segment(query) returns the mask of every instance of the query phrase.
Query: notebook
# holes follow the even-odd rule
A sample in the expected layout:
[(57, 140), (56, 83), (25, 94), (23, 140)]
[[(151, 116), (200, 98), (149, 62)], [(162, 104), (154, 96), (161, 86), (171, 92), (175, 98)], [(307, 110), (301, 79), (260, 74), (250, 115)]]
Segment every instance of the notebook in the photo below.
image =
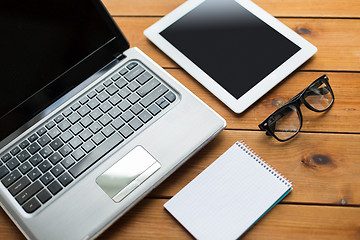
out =
[(251, 148), (242, 141), (237, 142), (165, 204), (164, 207), (197, 239), (237, 239), (289, 193), (292, 189), (292, 184), (285, 178), (268, 164), (263, 161)]

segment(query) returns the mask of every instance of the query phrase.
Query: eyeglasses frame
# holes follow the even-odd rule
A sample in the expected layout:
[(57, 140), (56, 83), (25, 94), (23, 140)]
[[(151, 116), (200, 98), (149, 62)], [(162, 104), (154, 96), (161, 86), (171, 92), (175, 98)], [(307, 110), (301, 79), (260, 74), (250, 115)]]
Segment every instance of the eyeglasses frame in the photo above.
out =
[[(258, 125), (261, 130), (266, 131), (266, 135), (272, 136), (280, 142), (284, 142), (289, 140), (295, 137), (300, 131), (302, 127), (303, 123), (303, 118), (302, 113), (300, 107), (302, 103), (310, 110), (317, 112), (322, 112), (326, 111), (331, 108), (333, 104), (335, 99), (333, 91), (329, 83), (328, 77), (324, 73), (324, 75), (320, 77), (314, 81), (307, 87), (291, 99), (278, 109), (269, 115), (262, 123)], [(281, 112), (283, 112), (285, 108), (290, 106), (294, 106), (296, 108), (298, 116), (300, 121), (300, 125), (298, 129), (295, 134), (290, 137), (286, 139), (281, 139), (276, 136), (273, 131), (269, 126), (274, 120), (274, 116)], [(304, 96), (308, 89), (309, 89), (318, 83), (325, 84), (328, 88), (330, 92), (332, 97), (332, 101), (329, 106), (324, 109), (320, 110), (314, 108), (306, 101)]]

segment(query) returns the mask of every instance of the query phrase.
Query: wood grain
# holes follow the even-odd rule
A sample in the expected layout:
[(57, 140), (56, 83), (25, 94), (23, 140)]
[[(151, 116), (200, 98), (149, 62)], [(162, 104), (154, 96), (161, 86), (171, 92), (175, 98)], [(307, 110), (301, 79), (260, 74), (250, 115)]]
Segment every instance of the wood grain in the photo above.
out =
[(195, 177), (238, 140), (243, 140), (259, 155), (267, 162), (294, 183), (294, 191), (283, 201), (291, 203), (324, 204), (343, 205), (360, 205), (360, 170), (359, 165), (360, 147), (360, 135), (354, 134), (332, 134), (302, 133), (290, 142), (282, 143), (275, 140), (267, 136), (263, 132), (226, 130), (221, 133), (209, 144), (193, 157), (171, 176), (161, 185), (149, 195), (153, 197), (171, 197), (176, 193)]
[[(318, 48), (318, 52), (300, 68), (301, 70), (344, 71), (360, 71), (360, 19), (305, 19), (295, 18), (293, 19), (285, 18), (278, 19)], [(115, 20), (133, 47), (138, 47), (159, 64), (163, 67), (180, 68), (175, 63), (156, 47), (143, 35), (143, 31), (161, 18), (158, 17), (115, 17)]]
[[(254, 0), (254, 2), (274, 16), (309, 17), (337, 17), (356, 18), (360, 17), (360, 2), (357, 0), (346, 0), (342, 1), (334, 0), (329, 0), (325, 1), (321, 0), (268, 0), (264, 1), (260, 0)], [(130, 1), (120, 0), (104, 0), (104, 3), (112, 15), (133, 16), (164, 16), (183, 3), (185, 0), (175, 0), (171, 1), (167, 0), (134, 0)]]
[[(297, 72), (286, 79), (258, 101), (246, 111), (241, 114), (235, 114), (199, 83), (185, 72), (179, 69), (167, 69), (167, 71), (223, 117), (227, 120), (227, 129), (246, 129), (259, 130), (258, 125), (270, 114), (310, 84), (314, 80), (326, 72)], [(360, 118), (360, 94), (360, 73), (327, 73), (330, 83), (335, 95), (335, 102), (332, 108), (328, 111), (324, 113), (319, 113), (313, 112), (302, 106), (302, 112), (304, 120), (302, 131), (321, 132), (339, 132), (360, 133), (360, 126), (358, 122)]]

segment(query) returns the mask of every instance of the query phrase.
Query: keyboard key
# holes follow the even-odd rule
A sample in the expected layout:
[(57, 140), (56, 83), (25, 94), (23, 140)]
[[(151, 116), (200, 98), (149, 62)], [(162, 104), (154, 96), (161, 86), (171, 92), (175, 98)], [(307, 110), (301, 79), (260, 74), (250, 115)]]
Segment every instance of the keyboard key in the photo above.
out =
[(62, 147), (59, 151), (62, 156), (65, 157), (72, 152), (72, 148), (71, 150), (70, 146), (66, 145)]
[(143, 107), (138, 104), (135, 104), (130, 110), (136, 115), (138, 115), (142, 110), (143, 112)]
[(38, 181), (36, 181), (20, 193), (16, 198), (17, 202), (22, 205), (24, 203), (28, 200), (43, 188), (42, 184)]
[(36, 153), (36, 152), (40, 150), (40, 145), (39, 147), (38, 143), (35, 142), (31, 144), (27, 149), (32, 155)]
[(45, 125), (47, 129), (50, 129), (54, 127), (55, 125), (56, 124), (52, 121), (49, 122)]
[(48, 160), (54, 165), (63, 159), (58, 152), (56, 152), (50, 156)]
[(1, 166), (0, 169), (0, 179), (1, 179), (9, 173), (9, 170), (5, 167), (7, 166)]
[(9, 160), (11, 159), (11, 155), (9, 153), (5, 154), (2, 158), (1, 156), (1, 160), (5, 163)]
[(115, 84), (119, 89), (121, 89), (125, 87), (128, 83), (126, 80), (122, 79), (118, 80)]
[(171, 92), (166, 93), (164, 96), (168, 101), (172, 103), (173, 102), (175, 101), (176, 97), (174, 93), (170, 91)]
[(47, 185), (52, 181), (54, 180), (54, 179), (53, 175), (49, 172), (48, 172), (44, 174), (40, 179), (42, 183), (46, 186)]
[(106, 89), (106, 91), (111, 97), (113, 95), (119, 90), (118, 87), (117, 87), (113, 85), (109, 87)]
[(105, 139), (105, 137), (100, 133), (99, 133), (95, 135), (92, 139), (93, 142), (97, 145), (101, 144)]
[(30, 157), (30, 154), (25, 150), (24, 150), (18, 154), (17, 154), (16, 158), (17, 157), (20, 162), (24, 162), (26, 160)]
[(75, 135), (79, 134), (80, 132), (84, 130), (84, 128), (78, 123), (76, 124), (70, 128), (70, 131)]
[(110, 79), (109, 79), (105, 80), (106, 81), (102, 84), (106, 87), (108, 87), (112, 84), (112, 80)]
[(41, 162), (43, 161), (43, 158), (38, 154), (36, 154), (29, 159), (29, 160), (31, 164), (35, 167), (36, 166)]
[(21, 174), (17, 169), (15, 170), (6, 176), (5, 177), (2, 181), (3, 185), (6, 187), (8, 187), (23, 176)]
[(129, 126), (125, 125), (125, 126), (121, 128), (119, 132), (121, 133), (124, 138), (128, 138), (129, 136), (133, 134), (133, 131)]
[(82, 145), (83, 150), (88, 153), (95, 148), (94, 142), (93, 144), (90, 140), (86, 142)]
[(100, 104), (98, 100), (94, 98), (95, 99), (90, 100), (87, 105), (89, 108), (93, 110), (94, 109), (100, 105)]
[(58, 115), (54, 120), (56, 123), (60, 123), (64, 118), (62, 115)]
[(55, 151), (59, 149), (59, 148), (63, 146), (63, 142), (58, 138), (56, 139), (50, 143), (51, 148)]
[(99, 93), (101, 92), (106, 88), (102, 85), (99, 85), (99, 86), (94, 89)]
[(85, 106), (82, 106), (78, 111), (79, 114), (83, 117), (87, 115), (90, 111), (89, 107)]
[(125, 98), (131, 94), (130, 90), (126, 88), (124, 88), (120, 90), (118, 94), (124, 99)]
[(9, 188), (9, 192), (14, 196), (15, 196), (21, 191), (27, 187), (27, 186), (31, 184), (31, 181), (25, 176), (23, 177)]
[(77, 102), (75, 103), (71, 106), (71, 108), (74, 112), (75, 111), (79, 108), (80, 108), (81, 105)]
[(13, 156), (14, 156), (20, 152), (21, 151), (19, 147), (16, 147), (14, 148), (10, 151)]
[(54, 127), (54, 128), (48, 131), (48, 135), (53, 139), (54, 139), (60, 135), (61, 134), (60, 130), (56, 127)]
[(110, 103), (115, 106), (116, 105), (121, 101), (121, 97), (119, 95), (115, 95), (113, 96), (109, 99), (109, 101)]
[(132, 106), (131, 105), (127, 100), (122, 101), (119, 105), (119, 106), (122, 111), (125, 111)]
[(121, 76), (117, 73), (116, 73), (110, 78), (114, 81), (118, 80)]
[(87, 129), (86, 129), (79, 135), (81, 139), (85, 142), (86, 141), (90, 138), (92, 137), (92, 133)]
[(88, 97), (91, 99), (97, 95), (95, 91), (92, 91), (88, 93), (87, 96)]
[(126, 68), (122, 68), (119, 72), (121, 75), (125, 75), (128, 71)]
[(129, 111), (124, 112), (121, 116), (122, 119), (126, 122), (130, 121), (134, 116), (134, 115), (131, 111), (127, 110)]
[(149, 72), (146, 72), (144, 73), (140, 76), (137, 78), (137, 81), (142, 85), (144, 84), (153, 77)]
[(58, 164), (51, 169), (51, 173), (56, 177), (60, 176), (60, 174), (61, 174), (65, 171), (63, 167), (59, 164)]
[(134, 81), (130, 83), (130, 85), (129, 83), (127, 87), (133, 92), (136, 90), (140, 87), (140, 84), (138, 82)]
[(157, 104), (163, 109), (164, 109), (168, 106), (169, 106), (170, 103), (163, 98), (159, 99), (161, 100), (156, 101)]
[(134, 104), (140, 100), (140, 97), (135, 93), (134, 93), (130, 95), (127, 99), (130, 103)]
[(41, 176), (41, 172), (36, 168), (35, 168), (29, 172), (27, 176), (33, 181), (34, 181)]
[(25, 174), (29, 172), (32, 168), (31, 164), (27, 161), (21, 165), (18, 169), (20, 170), (22, 174)]
[(114, 119), (116, 118), (121, 114), (121, 110), (119, 108), (115, 107), (109, 111), (109, 115)]
[(73, 179), (69, 174), (65, 172), (65, 173), (58, 178), (58, 179), (63, 186), (65, 187), (70, 184), (73, 180)]
[(62, 190), (62, 188), (60, 184), (55, 180), (56, 181), (54, 181), (48, 186), (48, 190), (54, 195), (55, 195)]
[[(38, 137), (35, 133), (31, 135), (28, 139), (30, 142), (34, 142), (37, 138), (38, 140)], [(39, 135), (40, 135), (40, 134), (39, 133)]]
[(139, 119), (135, 118), (129, 122), (129, 124), (135, 131), (142, 127), (143, 125), (143, 124)]
[(70, 155), (77, 161), (79, 161), (81, 158), (85, 156), (85, 154), (83, 150), (79, 148)]
[(43, 147), (48, 144), (51, 140), (50, 139), (47, 135), (45, 135), (40, 138), (39, 139), (37, 142)]
[(70, 124), (75, 124), (76, 122), (80, 120), (80, 115), (79, 117), (78, 113), (75, 112), (71, 114), (68, 118), (68, 120), (72, 123)]
[(39, 169), (44, 173), (50, 169), (52, 165), (51, 164), (48, 160), (44, 160), (46, 161), (41, 162), (38, 166)]
[(109, 124), (112, 120), (106, 113), (105, 115), (100, 118), (99, 121), (103, 126), (105, 126)]
[(88, 116), (87, 116), (80, 121), (80, 122), (83, 127), (86, 128), (92, 124), (93, 122), (93, 120)]
[(62, 132), (66, 131), (71, 125), (67, 120), (63, 121), (62, 122), (58, 124), (58, 126)]
[(72, 112), (73, 111), (69, 108), (65, 110), (62, 114), (66, 117), (68, 117)]
[(60, 163), (66, 168), (67, 169), (72, 166), (75, 162), (70, 156), (66, 158)]
[(30, 143), (26, 140), (24, 140), (24, 141), (19, 144), (19, 145), (22, 149), (26, 148), (29, 144)]
[(45, 127), (41, 127), (37, 132), (38, 135), (41, 136), (47, 132), (47, 131)]
[(119, 118), (117, 119), (116, 119), (110, 124), (117, 130), (125, 124), (124, 121)]
[(103, 103), (100, 107), (101, 111), (104, 113), (108, 112), (112, 107), (110, 103), (108, 102)]
[(92, 132), (93, 133), (95, 134), (96, 133), (102, 129), (102, 127), (99, 123), (95, 122), (92, 124), (91, 124), (89, 128)]
[(130, 81), (129, 82), (133, 80), (138, 76), (146, 70), (141, 66), (138, 66), (136, 67), (131, 71), (124, 76), (126, 80)]
[(104, 137), (108, 137), (112, 135), (115, 131), (110, 125), (106, 127), (102, 130), (102, 133), (106, 136)]
[(38, 209), (41, 205), (37, 199), (35, 198), (33, 198), (30, 200), (22, 206), (24, 210), (28, 213), (32, 213)]
[(68, 130), (69, 131), (67, 131), (60, 136), (60, 139), (64, 142), (66, 143), (74, 137), (72, 133)]
[(137, 91), (138, 94), (142, 97), (143, 97), (153, 90), (154, 89), (159, 85), (160, 85), (160, 84), (159, 80), (158, 80), (154, 78), (155, 79), (153, 79), (147, 83)]
[(77, 137), (73, 138), (69, 143), (72, 147), (74, 149), (78, 148), (82, 143), (82, 141)]
[(97, 94), (97, 99), (101, 102), (103, 102), (109, 98), (109, 94), (105, 93), (107, 92), (104, 92), (100, 93), (98, 96)]
[(45, 147), (39, 152), (40, 154), (43, 158), (47, 158), (49, 156), (53, 153), (53, 150), (48, 146)]
[(41, 201), (41, 203), (45, 204), (43, 203), (45, 203), (49, 200), (50, 200), (52, 196), (51, 195), (48, 191), (47, 189), (43, 189), (40, 193), (35, 196)]
[(134, 68), (134, 67), (138, 65), (136, 62), (133, 62), (129, 63), (126, 67), (130, 70)]
[(152, 117), (152, 115), (147, 111), (143, 111), (137, 116), (145, 123), (147, 123)]
[(69, 170), (70, 173), (75, 179), (87, 169), (90, 167), (102, 157), (105, 155), (119, 144), (124, 140), (119, 134), (115, 133), (109, 138), (105, 140), (102, 144), (97, 147), (96, 151), (93, 151), (86, 156), (85, 158), (80, 161)]
[(79, 100), (79, 103), (83, 105), (87, 103), (89, 99), (87, 99), (89, 98), (85, 96), (83, 97)]
[(163, 85), (161, 85), (158, 87), (150, 93), (144, 98), (139, 102), (145, 107), (147, 107), (157, 99), (160, 97), (168, 91), (168, 88)]
[(90, 113), (90, 117), (91, 116), (93, 120), (96, 120), (102, 116), (104, 114), (98, 109), (95, 110)]
[(6, 163), (7, 167), (11, 170), (15, 169), (16, 167), (20, 165), (20, 162), (15, 158), (13, 158)]
[(156, 115), (162, 110), (156, 105), (155, 104), (151, 105), (148, 109), (148, 110), (151, 114), (155, 116)]

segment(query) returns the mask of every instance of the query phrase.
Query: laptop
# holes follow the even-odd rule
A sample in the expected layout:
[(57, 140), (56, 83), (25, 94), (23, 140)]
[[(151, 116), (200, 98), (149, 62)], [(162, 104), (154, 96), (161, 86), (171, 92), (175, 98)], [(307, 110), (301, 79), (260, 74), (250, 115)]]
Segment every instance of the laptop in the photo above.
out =
[(2, 75), (0, 95), (0, 205), (25, 236), (30, 239), (92, 239), (100, 234), (220, 132), (227, 125), (223, 119), (136, 47), (131, 48), (100, 0), (71, 0), (51, 1), (47, 0), (29, 1), (22, 0), (17, 2), (7, 1), (2, 6), (0, 12), (2, 35), (0, 40)]

